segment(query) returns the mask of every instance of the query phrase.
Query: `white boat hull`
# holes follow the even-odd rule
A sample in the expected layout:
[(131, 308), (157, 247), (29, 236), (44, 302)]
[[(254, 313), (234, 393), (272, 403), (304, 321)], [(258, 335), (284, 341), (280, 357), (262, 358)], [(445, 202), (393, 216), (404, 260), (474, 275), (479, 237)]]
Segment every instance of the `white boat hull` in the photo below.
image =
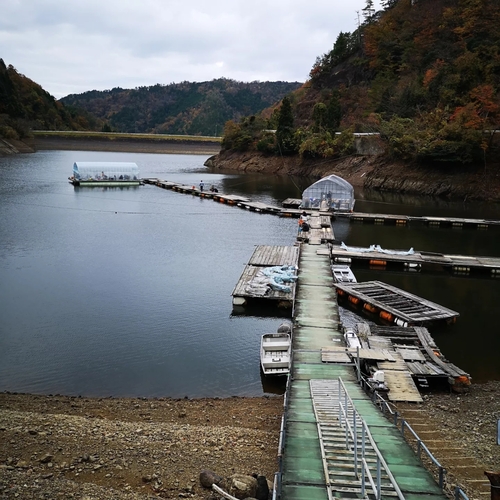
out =
[(262, 371), (265, 376), (279, 376), (286, 375), (290, 372), (291, 352), (291, 338), (290, 334), (283, 332), (264, 334), (261, 340), (261, 367)]

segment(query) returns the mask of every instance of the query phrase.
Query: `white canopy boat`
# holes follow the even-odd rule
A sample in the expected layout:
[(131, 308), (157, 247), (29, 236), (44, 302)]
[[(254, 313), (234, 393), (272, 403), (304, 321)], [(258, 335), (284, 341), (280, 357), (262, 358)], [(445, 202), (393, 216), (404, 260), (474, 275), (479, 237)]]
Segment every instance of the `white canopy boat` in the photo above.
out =
[[(269, 333), (262, 335), (260, 356), (261, 360), (261, 367), (262, 371), (265, 376), (275, 376), (286, 375), (290, 372), (291, 354), (291, 329), (288, 325), (281, 325), (277, 333)], [(284, 328), (286, 326), (289, 328)]]

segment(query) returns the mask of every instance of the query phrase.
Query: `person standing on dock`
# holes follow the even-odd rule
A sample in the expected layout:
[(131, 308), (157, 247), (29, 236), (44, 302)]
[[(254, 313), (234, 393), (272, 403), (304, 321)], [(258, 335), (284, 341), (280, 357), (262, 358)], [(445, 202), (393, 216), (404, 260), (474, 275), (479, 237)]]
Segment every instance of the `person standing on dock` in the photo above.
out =
[(201, 192), (203, 192), (204, 186), (204, 184), (202, 180), (201, 180), (199, 185), (200, 191)]

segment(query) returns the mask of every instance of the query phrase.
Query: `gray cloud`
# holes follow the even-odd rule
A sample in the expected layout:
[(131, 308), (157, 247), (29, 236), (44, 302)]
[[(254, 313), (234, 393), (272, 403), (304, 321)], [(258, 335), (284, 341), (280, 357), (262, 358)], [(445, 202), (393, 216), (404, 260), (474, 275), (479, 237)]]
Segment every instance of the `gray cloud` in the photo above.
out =
[(0, 18), (0, 56), (57, 98), (94, 89), (101, 90), (116, 87), (130, 88), (159, 83), (166, 84), (183, 81), (204, 81), (222, 77), (245, 81), (265, 80), (305, 81), (316, 57), (330, 50), (340, 31), (352, 31), (356, 26), (356, 12), (363, 8), (366, 0), (343, 2), (339, 0), (255, 0), (251, 2), (240, 0), (119, 0), (2, 0), (2, 14)]

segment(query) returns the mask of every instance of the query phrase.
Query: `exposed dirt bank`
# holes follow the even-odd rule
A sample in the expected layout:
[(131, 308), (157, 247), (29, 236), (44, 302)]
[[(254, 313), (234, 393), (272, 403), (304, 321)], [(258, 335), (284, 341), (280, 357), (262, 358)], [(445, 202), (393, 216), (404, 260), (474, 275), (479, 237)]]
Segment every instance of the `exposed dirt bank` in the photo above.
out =
[[(90, 500), (172, 498), (208, 499), (214, 496), (200, 485), (199, 477), (201, 470), (208, 469), (225, 478), (235, 473), (261, 474), (272, 480), (277, 467), (277, 449), (283, 402), (281, 397), (181, 400), (163, 399), (101, 399), (13, 394), (2, 393), (0, 397), (0, 498), (38, 499), (43, 498), (74, 498)], [(464, 486), (471, 499), (485, 498), (490, 486), (484, 475), (485, 470), (500, 471), (500, 446), (496, 445), (496, 427), (500, 414), (500, 381), (482, 385), (472, 385), (469, 394), (444, 394), (427, 396), (422, 405), (401, 405), (400, 409), (448, 471), (448, 490), (457, 482)]]
[(219, 152), (219, 144), (189, 141), (181, 142), (172, 142), (140, 140), (96, 140), (56, 137), (37, 137), (23, 141), (11, 141), (19, 151), (14, 151), (5, 145), (0, 144), (0, 154), (10, 154), (14, 152), (32, 152), (38, 150), (68, 150), (134, 152), (141, 153), (214, 155), (205, 164), (211, 168), (230, 171), (253, 172), (319, 178), (331, 174), (339, 175), (355, 186), (384, 191), (442, 197), (461, 201), (478, 200), (500, 202), (500, 164), (491, 165), (487, 168), (470, 168), (447, 166), (439, 170), (390, 161), (383, 156), (352, 156), (336, 160), (305, 160), (295, 156), (289, 157), (275, 157), (254, 153)]
[(339, 175), (355, 186), (393, 192), (445, 197), (450, 199), (500, 201), (500, 165), (477, 169), (471, 168), (446, 167), (439, 170), (389, 161), (382, 156), (352, 156), (337, 160), (304, 160), (298, 157), (271, 157), (256, 153), (221, 152), (206, 163), (215, 169), (270, 173), (286, 175), (310, 176), (319, 178), (331, 174)]

